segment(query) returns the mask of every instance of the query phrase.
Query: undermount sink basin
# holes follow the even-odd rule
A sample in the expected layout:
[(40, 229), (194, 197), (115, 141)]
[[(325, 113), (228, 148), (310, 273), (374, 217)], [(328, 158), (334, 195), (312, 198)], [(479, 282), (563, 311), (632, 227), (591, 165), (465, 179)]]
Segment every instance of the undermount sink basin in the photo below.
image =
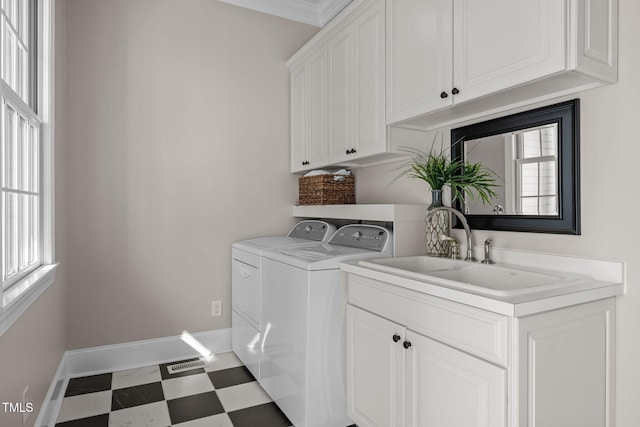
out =
[(572, 285), (584, 278), (578, 275), (502, 265), (492, 265), (424, 256), (413, 256), (411, 257), (384, 258), (362, 261), (358, 262), (361, 266), (384, 272), (395, 274), (466, 290), (493, 295), (508, 296), (555, 287)]

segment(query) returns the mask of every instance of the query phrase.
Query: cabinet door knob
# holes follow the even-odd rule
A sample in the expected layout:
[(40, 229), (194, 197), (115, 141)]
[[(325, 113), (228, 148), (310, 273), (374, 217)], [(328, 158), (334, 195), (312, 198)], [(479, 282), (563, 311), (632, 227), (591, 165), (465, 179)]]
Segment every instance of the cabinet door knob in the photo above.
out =
[(394, 334), (392, 338), (394, 342), (398, 343), (397, 342), (402, 338), (399, 335), (395, 334)]
[(406, 349), (407, 349), (412, 346), (411, 342), (407, 341), (404, 341), (403, 343), (403, 347)]
[(444, 92), (441, 92), (440, 96), (443, 100), (444, 99), (448, 97), (448, 94), (447, 93), (443, 91)]
[(347, 149), (345, 152), (347, 155), (351, 153), (351, 150)]
[(459, 90), (458, 89), (454, 87), (452, 90), (452, 94), (455, 95), (459, 94)]

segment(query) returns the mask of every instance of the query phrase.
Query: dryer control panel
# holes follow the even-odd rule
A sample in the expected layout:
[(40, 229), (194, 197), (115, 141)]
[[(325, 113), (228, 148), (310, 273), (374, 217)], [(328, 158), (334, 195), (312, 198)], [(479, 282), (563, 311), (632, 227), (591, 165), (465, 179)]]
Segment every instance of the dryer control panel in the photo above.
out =
[(289, 231), (288, 237), (305, 239), (306, 240), (322, 242), (329, 238), (328, 233), (333, 232), (335, 228), (326, 222), (314, 220), (306, 220), (298, 223)]
[(332, 244), (364, 249), (381, 252), (383, 251), (389, 238), (389, 230), (382, 227), (371, 225), (348, 225), (340, 228), (332, 237), (328, 243)]

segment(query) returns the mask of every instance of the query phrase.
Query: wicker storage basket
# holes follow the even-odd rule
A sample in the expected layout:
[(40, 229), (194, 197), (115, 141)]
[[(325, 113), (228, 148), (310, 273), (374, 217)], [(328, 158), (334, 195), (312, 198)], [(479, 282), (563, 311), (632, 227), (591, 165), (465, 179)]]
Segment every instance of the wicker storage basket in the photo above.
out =
[[(354, 176), (335, 175), (325, 174), (326, 175), (305, 176), (299, 177), (299, 205), (322, 205), (351, 204), (355, 204), (354, 185)], [(335, 180), (334, 177), (341, 177), (341, 180)]]

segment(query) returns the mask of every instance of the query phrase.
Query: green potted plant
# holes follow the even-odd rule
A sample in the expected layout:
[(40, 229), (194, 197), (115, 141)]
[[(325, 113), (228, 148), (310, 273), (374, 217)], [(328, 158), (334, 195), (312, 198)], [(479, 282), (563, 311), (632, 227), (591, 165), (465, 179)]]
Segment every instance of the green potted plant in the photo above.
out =
[[(427, 152), (411, 148), (406, 148), (402, 150), (412, 154), (412, 158), (398, 167), (402, 171), (392, 182), (392, 183), (404, 176), (425, 181), (430, 186), (432, 193), (432, 202), (427, 210), (443, 205), (442, 192), (444, 187), (449, 187), (451, 191), (452, 202), (458, 199), (465, 201), (465, 197), (480, 200), (484, 203), (491, 203), (497, 196), (493, 188), (497, 186), (495, 173), (480, 163), (463, 162), (459, 159), (452, 159), (447, 155), (450, 147), (441, 148), (438, 152), (435, 148), (435, 137), (431, 147)], [(427, 224), (427, 254), (435, 256), (447, 256), (448, 250), (447, 242), (441, 240), (440, 235), (449, 235), (449, 214), (443, 211), (433, 214)], [(461, 139), (453, 144), (462, 143)]]

